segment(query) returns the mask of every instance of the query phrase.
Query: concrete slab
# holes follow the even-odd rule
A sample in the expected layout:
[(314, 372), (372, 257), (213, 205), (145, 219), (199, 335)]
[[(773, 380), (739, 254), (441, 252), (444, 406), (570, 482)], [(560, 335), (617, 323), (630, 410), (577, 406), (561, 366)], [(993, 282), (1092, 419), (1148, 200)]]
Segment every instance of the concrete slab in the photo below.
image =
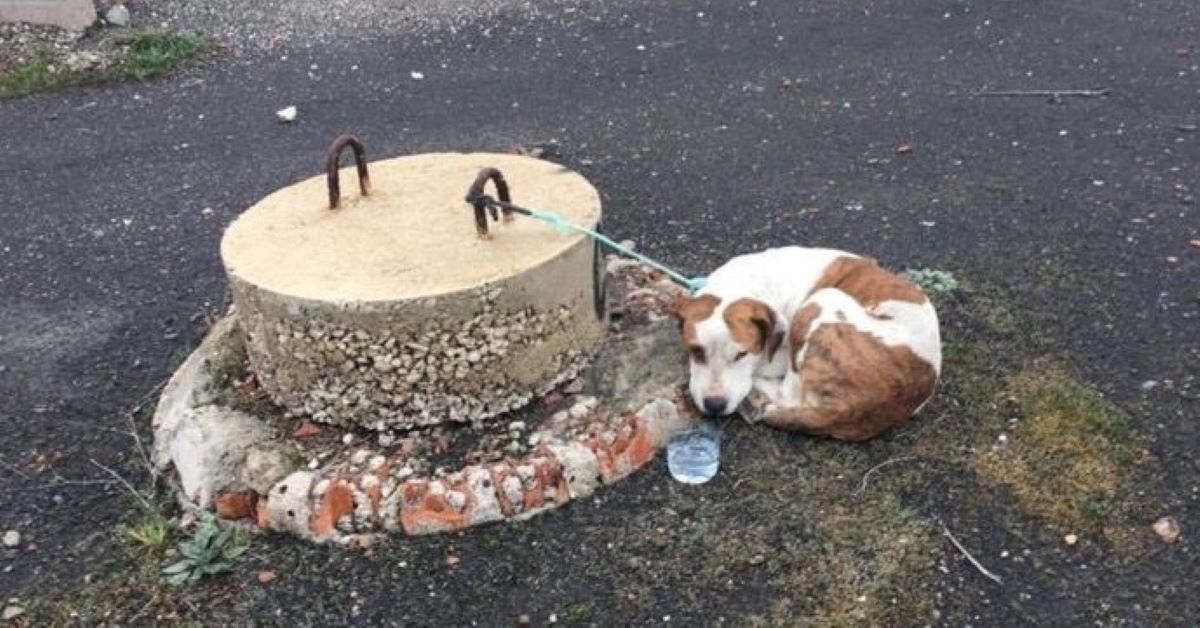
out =
[(0, 22), (23, 22), (52, 25), (71, 30), (81, 30), (91, 25), (96, 19), (97, 13), (91, 0), (0, 0)]

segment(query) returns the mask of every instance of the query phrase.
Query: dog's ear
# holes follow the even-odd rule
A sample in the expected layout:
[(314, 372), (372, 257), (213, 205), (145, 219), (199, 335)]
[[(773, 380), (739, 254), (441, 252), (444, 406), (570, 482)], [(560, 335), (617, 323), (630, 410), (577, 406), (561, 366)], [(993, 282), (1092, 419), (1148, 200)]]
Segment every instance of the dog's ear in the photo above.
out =
[(724, 317), (734, 339), (756, 353), (766, 352), (771, 353), (778, 347), (774, 312), (764, 303), (755, 299), (743, 298), (732, 303), (724, 310)]
[(710, 316), (720, 302), (720, 298), (713, 295), (692, 296), (681, 293), (673, 300), (668, 309), (675, 317), (681, 327), (688, 321), (697, 321), (702, 320)]

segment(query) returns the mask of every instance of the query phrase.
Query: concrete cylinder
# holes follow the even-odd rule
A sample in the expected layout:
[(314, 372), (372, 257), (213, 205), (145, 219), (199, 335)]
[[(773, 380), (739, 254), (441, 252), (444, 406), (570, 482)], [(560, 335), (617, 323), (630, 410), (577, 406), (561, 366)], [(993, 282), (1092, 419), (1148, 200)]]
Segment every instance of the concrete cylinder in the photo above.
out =
[[(226, 230), (220, 248), (252, 366), (266, 391), (288, 414), (336, 425), (388, 430), (443, 423), (482, 420), (516, 408), (574, 374), (603, 332), (605, 312), (600, 255), (594, 243), (583, 234), (561, 232), (524, 215), (490, 225), (488, 238), (478, 236), (471, 206), (463, 201), (468, 187), (482, 168), (497, 168), (511, 187), (515, 204), (554, 210), (576, 224), (593, 227), (601, 220), (601, 204), (597, 192), (581, 175), (553, 163), (515, 155), (439, 153), (410, 156), (370, 163), (369, 193), (341, 194), (332, 210), (327, 176), (315, 177), (277, 191), (245, 211)], [(345, 168), (337, 180), (352, 181), (356, 170)]]

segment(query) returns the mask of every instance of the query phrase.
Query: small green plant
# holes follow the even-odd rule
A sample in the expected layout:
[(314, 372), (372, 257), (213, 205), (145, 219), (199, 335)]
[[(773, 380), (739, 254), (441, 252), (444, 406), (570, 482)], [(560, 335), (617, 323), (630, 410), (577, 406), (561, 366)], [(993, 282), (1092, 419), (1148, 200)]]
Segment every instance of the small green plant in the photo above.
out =
[(231, 570), (234, 563), (249, 547), (248, 540), (232, 526), (222, 526), (214, 515), (206, 512), (201, 515), (190, 539), (180, 544), (179, 549), (183, 558), (162, 571), (172, 585), (182, 585), (197, 582), (207, 576), (214, 575)]
[(129, 56), (123, 64), (125, 69), (134, 77), (141, 80), (170, 72), (204, 51), (207, 45), (207, 40), (203, 35), (188, 33), (178, 33), (156, 30), (146, 30), (133, 35), (126, 43), (129, 48)]
[(167, 519), (157, 512), (146, 512), (135, 524), (125, 527), (124, 533), (127, 540), (137, 548), (151, 552), (159, 552), (165, 547), (171, 532), (171, 526)]
[(950, 272), (936, 269), (921, 268), (904, 270), (904, 277), (915, 284), (923, 290), (937, 295), (950, 294), (959, 288), (959, 282)]

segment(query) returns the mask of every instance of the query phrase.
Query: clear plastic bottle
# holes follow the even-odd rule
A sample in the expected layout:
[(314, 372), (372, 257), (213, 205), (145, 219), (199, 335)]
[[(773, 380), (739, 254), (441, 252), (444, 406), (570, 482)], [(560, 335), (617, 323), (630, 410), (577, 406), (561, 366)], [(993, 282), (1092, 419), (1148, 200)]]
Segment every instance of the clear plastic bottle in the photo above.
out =
[(667, 460), (669, 472), (675, 480), (688, 484), (703, 484), (715, 476), (719, 468), (720, 446), (720, 430), (714, 423), (707, 421), (700, 421), (675, 435), (667, 443)]

